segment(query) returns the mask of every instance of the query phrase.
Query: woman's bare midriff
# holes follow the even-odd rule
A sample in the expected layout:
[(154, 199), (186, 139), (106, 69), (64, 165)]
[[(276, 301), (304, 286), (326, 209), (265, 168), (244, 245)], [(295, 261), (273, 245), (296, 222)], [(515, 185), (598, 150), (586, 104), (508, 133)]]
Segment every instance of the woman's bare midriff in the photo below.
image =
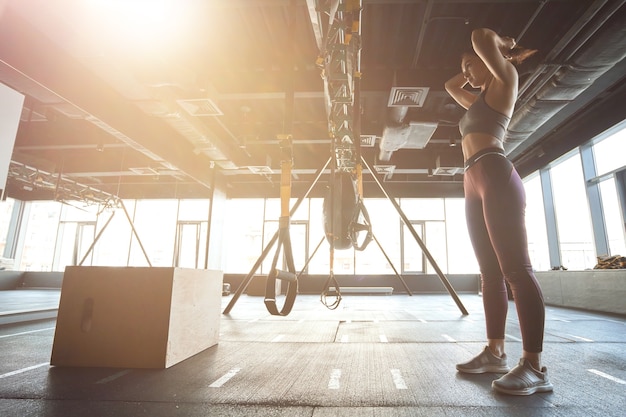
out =
[(497, 148), (504, 149), (502, 141), (498, 140), (497, 138), (487, 134), (481, 133), (468, 133), (462, 140), (462, 149), (465, 161), (478, 152), (484, 149), (489, 148)]

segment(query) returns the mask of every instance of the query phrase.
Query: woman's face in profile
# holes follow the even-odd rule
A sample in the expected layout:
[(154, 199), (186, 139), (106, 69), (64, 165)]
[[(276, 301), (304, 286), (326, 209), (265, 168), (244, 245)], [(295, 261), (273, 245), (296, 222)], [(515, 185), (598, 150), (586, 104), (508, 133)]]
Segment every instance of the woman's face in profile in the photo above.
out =
[(477, 56), (470, 54), (464, 54), (462, 58), (461, 69), (464, 76), (468, 82), (473, 88), (477, 88), (481, 87), (484, 82), (485, 77), (487, 69), (483, 62)]

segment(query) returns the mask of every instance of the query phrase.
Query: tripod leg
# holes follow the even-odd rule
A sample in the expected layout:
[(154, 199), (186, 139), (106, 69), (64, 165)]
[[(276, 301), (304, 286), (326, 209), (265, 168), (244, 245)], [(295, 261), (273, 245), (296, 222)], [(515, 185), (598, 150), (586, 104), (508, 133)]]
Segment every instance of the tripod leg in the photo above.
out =
[(248, 274), (240, 285), (237, 289), (229, 303), (223, 312), (223, 314), (229, 314), (229, 313), (243, 292), (247, 287), (253, 276), (267, 256), (274, 245), (278, 239), (279, 232), (277, 231), (264, 250)]
[(394, 271), (396, 275), (400, 280), (408, 294), (411, 296), (413, 295), (411, 291), (406, 283), (404, 279), (398, 272), (387, 254), (373, 233), (372, 236), (374, 240), (384, 255), (386, 259)]
[(423, 242), (413, 227), (410, 221), (406, 216), (397, 202), (392, 198), (384, 187), (375, 173), (367, 163), (363, 157), (361, 158), (363, 163), (370, 172), (381, 190), (397, 210), (402, 220), (409, 230), (433, 267), (445, 287), (461, 311), (464, 316), (469, 314), (452, 286), (441, 270)]

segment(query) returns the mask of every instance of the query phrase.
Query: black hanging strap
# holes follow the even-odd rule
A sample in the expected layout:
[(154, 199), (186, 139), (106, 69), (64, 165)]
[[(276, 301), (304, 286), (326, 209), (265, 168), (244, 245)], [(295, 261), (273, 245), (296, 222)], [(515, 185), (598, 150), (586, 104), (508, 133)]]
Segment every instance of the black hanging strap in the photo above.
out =
[[(289, 232), (290, 222), (290, 215), (289, 206), (291, 194), (291, 171), (293, 163), (291, 149), (291, 136), (282, 137), (281, 144), (281, 149), (283, 153), (283, 159), (281, 163), (281, 185), (280, 189), (281, 207), (281, 216), (279, 220), (279, 224), (278, 245), (266, 283), (265, 300), (264, 300), (267, 310), (273, 315), (285, 316), (289, 314), (294, 304), (297, 293), (297, 276), (293, 256)], [(286, 298), (282, 309), (279, 310), (276, 303), (276, 287), (277, 279), (287, 283)], [(277, 268), (281, 252), (285, 263), (287, 267), (287, 271), (281, 270)]]

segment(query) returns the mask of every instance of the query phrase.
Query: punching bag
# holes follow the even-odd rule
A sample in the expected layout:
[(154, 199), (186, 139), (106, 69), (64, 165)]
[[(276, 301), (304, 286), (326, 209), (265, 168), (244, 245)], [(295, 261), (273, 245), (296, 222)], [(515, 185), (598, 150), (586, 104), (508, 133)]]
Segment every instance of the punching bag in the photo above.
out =
[(335, 173), (324, 201), (323, 207), (324, 225), (325, 236), (329, 243), (334, 242), (334, 249), (350, 249), (354, 245), (350, 235), (350, 228), (353, 221), (358, 202), (358, 198), (355, 181), (353, 181), (352, 174), (348, 173)]

